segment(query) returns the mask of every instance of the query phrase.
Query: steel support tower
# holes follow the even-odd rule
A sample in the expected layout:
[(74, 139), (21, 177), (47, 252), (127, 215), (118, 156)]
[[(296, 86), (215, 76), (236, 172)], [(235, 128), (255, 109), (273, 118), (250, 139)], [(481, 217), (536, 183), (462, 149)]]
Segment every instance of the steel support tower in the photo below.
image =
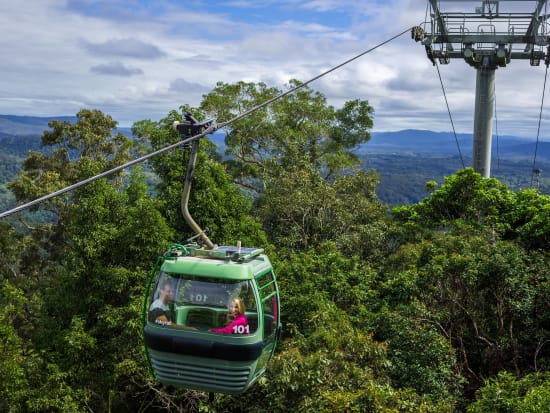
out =
[(435, 66), (437, 60), (441, 64), (448, 64), (452, 58), (462, 58), (477, 71), (472, 161), (474, 169), (485, 177), (490, 177), (492, 128), (495, 96), (495, 72), (498, 67), (504, 67), (514, 59), (529, 60), (531, 66), (538, 66), (542, 60), (548, 67), (550, 63), (550, 39), (547, 34), (546, 15), (547, 0), (484, 0), (480, 1), (460, 0), (429, 0), (431, 22), (426, 22), (426, 28), (416, 26), (412, 31), (412, 36), (415, 41), (420, 41), (425, 47), (427, 55)]

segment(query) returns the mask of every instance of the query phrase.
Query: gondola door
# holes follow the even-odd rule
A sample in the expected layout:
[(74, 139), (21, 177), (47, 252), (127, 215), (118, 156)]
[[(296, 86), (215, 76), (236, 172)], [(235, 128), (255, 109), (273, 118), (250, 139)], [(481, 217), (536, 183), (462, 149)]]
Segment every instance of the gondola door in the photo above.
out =
[(256, 277), (256, 281), (259, 294), (260, 309), (259, 316), (263, 317), (263, 350), (254, 375), (260, 375), (265, 371), (267, 364), (271, 358), (275, 350), (276, 345), (282, 330), (282, 326), (280, 322), (280, 305), (278, 288), (274, 274), (271, 270)]

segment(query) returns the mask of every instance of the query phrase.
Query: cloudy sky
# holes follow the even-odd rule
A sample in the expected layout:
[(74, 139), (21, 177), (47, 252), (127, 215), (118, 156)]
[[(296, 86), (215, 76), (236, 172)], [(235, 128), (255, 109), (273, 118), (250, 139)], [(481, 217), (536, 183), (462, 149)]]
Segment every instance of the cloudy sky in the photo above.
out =
[[(226, 1), (186, 0), (29, 0), (23, 1), (0, 1), (0, 114), (44, 116), (74, 115), (82, 108), (101, 109), (125, 127), (140, 119), (157, 120), (184, 103), (196, 106), (217, 82), (259, 81), (284, 89), (290, 78), (306, 81), (350, 58), (424, 21), (427, 2), (419, 0), (241, 0)], [(367, 99), (375, 109), (375, 131), (399, 130), (408, 128), (450, 131), (451, 127), (436, 68), (428, 60), (422, 45), (413, 41), (408, 33), (311, 84), (312, 88), (325, 94), (331, 104), (337, 107), (349, 99)], [(498, 68), (496, 75), (496, 92), (498, 131), (500, 135), (536, 136), (546, 66), (532, 67), (524, 60), (514, 60), (505, 68)], [(440, 69), (457, 132), (472, 133), (476, 71), (458, 58)], [(461, 1), (459, 7), (471, 13), (482, 1)], [(543, 122), (540, 136), (550, 136), (550, 122)], [(534, 1), (523, 1), (527, 12), (534, 11)], [(550, 102), (547, 102), (542, 118), (549, 118)]]

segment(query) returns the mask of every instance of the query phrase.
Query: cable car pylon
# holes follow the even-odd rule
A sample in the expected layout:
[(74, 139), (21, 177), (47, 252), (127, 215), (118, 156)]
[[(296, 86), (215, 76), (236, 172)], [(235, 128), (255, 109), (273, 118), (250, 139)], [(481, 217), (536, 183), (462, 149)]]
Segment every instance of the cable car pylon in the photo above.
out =
[[(533, 12), (517, 12), (519, 2), (522, 6), (527, 2), (523, 0), (481, 0), (481, 6), (475, 7), (474, 12), (444, 12), (439, 8), (442, 3), (459, 3), (455, 0), (428, 0), (431, 9), (430, 34), (421, 27), (413, 27), (412, 36), (415, 41), (420, 41), (425, 47), (428, 59), (436, 66), (436, 58), (440, 64), (448, 64), (452, 58), (463, 58), (469, 65), (476, 69), (476, 90), (473, 135), (473, 168), (484, 177), (490, 177), (492, 128), (495, 97), (494, 87), (496, 69), (507, 65), (513, 59), (525, 59), (530, 61), (531, 66), (538, 66), (543, 59), (547, 67), (550, 63), (550, 40), (546, 31), (547, 14), (541, 12), (546, 8), (547, 0), (529, 1), (536, 4)], [(501, 8), (501, 2), (511, 7), (509, 12)], [(469, 1), (460, 1), (461, 5)]]

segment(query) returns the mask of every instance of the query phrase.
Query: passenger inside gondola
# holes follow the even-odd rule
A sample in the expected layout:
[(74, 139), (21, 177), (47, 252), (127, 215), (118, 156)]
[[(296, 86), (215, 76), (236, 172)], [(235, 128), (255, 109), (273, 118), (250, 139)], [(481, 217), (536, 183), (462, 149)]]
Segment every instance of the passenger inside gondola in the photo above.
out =
[(157, 299), (151, 304), (149, 311), (149, 321), (159, 324), (164, 325), (171, 325), (173, 322), (169, 306), (169, 302), (173, 299), (173, 288), (171, 282), (168, 280), (164, 280), (161, 285)]
[(228, 320), (227, 320), (229, 324), (222, 328), (212, 328), (208, 330), (211, 332), (225, 334), (250, 334), (250, 328), (245, 312), (245, 307), (243, 301), (239, 298), (233, 298), (230, 302), (228, 308)]
[(158, 297), (151, 305), (149, 311), (149, 321), (153, 322), (157, 324), (179, 328), (183, 328), (192, 330), (196, 330), (196, 327), (187, 326), (176, 323), (173, 309), (169, 307), (171, 303), (173, 304), (174, 291), (171, 280), (166, 279), (162, 281), (159, 290)]

